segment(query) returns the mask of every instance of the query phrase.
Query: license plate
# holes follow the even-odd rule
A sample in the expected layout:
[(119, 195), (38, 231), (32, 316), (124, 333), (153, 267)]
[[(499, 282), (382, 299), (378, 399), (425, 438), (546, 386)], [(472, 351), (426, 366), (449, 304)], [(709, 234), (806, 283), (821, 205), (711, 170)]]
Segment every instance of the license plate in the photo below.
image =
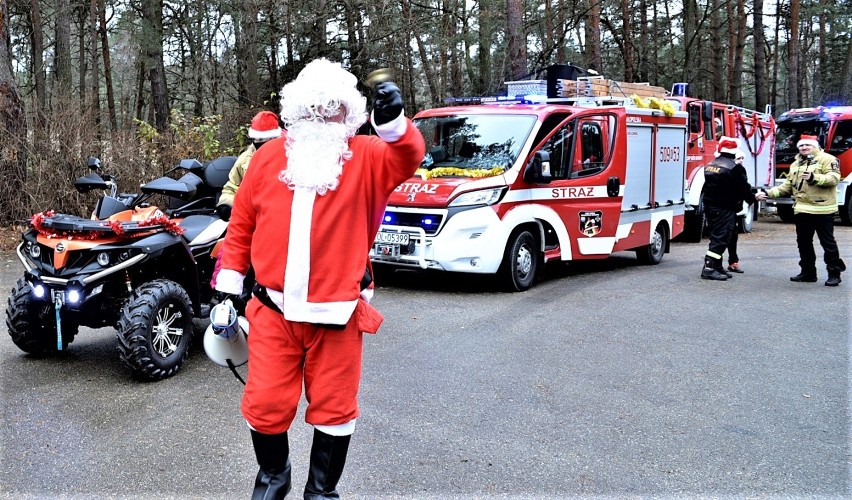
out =
[(402, 233), (382, 231), (376, 235), (375, 242), (377, 244), (409, 245), (409, 233)]

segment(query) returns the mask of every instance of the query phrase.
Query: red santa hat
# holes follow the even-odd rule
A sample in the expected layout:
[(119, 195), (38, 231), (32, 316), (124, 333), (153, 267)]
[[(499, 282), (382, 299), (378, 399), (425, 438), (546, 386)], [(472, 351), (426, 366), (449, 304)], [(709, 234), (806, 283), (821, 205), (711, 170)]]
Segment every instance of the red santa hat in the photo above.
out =
[(282, 132), (277, 115), (269, 111), (262, 111), (255, 115), (251, 122), (250, 128), (248, 132), (248, 137), (255, 140), (267, 140), (276, 138), (280, 136)]
[(817, 136), (809, 135), (801, 135), (799, 140), (797, 143), (797, 148), (806, 145), (810, 145), (814, 147), (819, 147), (818, 139)]
[(717, 146), (717, 150), (715, 156), (725, 153), (730, 154), (735, 156), (739, 151), (739, 143), (738, 139), (724, 136), (719, 138)]

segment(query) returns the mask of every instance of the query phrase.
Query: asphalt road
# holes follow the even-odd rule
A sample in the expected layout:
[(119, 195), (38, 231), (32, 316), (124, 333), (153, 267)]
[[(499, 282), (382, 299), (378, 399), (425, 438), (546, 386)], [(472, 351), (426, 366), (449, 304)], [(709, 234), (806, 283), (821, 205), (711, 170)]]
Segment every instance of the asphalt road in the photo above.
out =
[[(754, 232), (740, 237), (740, 254), (746, 273), (723, 283), (698, 279), (706, 244), (675, 244), (659, 266), (644, 267), (627, 252), (599, 262), (548, 266), (546, 278), (527, 293), (495, 293), (489, 279), (412, 273), (380, 274), (375, 304), (387, 318), (378, 335), (366, 337), (361, 399), (362, 413), (339, 488), (344, 499), (413, 498), (721, 497), (850, 498), (850, 272), (839, 288), (824, 287), (825, 269), (818, 284), (794, 284), (787, 279), (798, 271), (793, 228), (770, 217), (756, 222)], [(179, 375), (159, 383), (135, 383), (119, 361), (112, 329), (82, 330), (68, 351), (53, 359), (35, 359), (20, 352), (5, 333), (0, 336), (2, 395), (0, 494), (2, 498), (68, 498), (247, 499), (256, 469), (247, 429), (237, 410), (242, 387), (230, 373), (207, 360), (199, 343)], [(311, 429), (303, 422), (304, 406), (290, 432), (296, 499), (306, 478)], [(0, 299), (4, 301), (22, 269), (13, 253), (0, 254)], [(852, 227), (835, 229), (842, 255), (852, 264)]]

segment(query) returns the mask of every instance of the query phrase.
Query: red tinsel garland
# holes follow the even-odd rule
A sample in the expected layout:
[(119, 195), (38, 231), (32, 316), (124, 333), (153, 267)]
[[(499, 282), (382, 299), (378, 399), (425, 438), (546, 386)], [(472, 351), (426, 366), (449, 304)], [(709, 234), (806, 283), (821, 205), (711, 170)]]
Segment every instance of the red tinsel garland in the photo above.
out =
[[(103, 232), (93, 231), (58, 231), (45, 227), (44, 223), (45, 219), (55, 216), (55, 211), (49, 210), (50, 211), (37, 213), (32, 216), (30, 223), (35, 230), (41, 235), (50, 239), (57, 238), (71, 240), (96, 240), (104, 237)], [(160, 212), (159, 215), (153, 216), (143, 221), (138, 222), (138, 227), (161, 226), (167, 231), (179, 236), (185, 230), (175, 222)], [(131, 237), (125, 229), (121, 222), (117, 221), (105, 221), (104, 224), (108, 226), (113, 233), (120, 237), (127, 238)]]

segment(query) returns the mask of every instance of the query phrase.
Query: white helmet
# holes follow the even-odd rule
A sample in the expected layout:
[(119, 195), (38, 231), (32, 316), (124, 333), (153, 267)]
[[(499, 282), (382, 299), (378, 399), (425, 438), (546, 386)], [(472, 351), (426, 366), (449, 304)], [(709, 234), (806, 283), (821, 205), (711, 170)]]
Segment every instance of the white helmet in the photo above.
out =
[(213, 362), (221, 366), (229, 367), (229, 363), (235, 367), (244, 365), (248, 360), (247, 335), (249, 331), (249, 324), (246, 318), (238, 315), (229, 302), (217, 304), (211, 311), (211, 323), (205, 331), (203, 343), (206, 354)]

